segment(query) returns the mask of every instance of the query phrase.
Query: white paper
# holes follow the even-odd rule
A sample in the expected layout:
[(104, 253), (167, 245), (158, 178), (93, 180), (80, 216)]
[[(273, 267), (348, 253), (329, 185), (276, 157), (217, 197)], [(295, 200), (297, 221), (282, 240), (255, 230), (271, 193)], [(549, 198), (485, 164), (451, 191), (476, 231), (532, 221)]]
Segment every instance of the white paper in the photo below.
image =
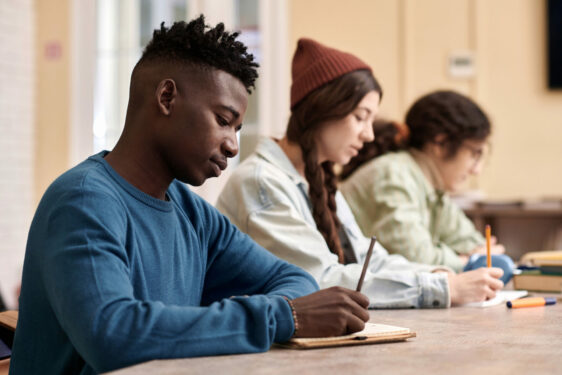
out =
[(503, 290), (496, 293), (496, 296), (492, 299), (480, 302), (475, 302), (462, 305), (462, 306), (473, 307), (488, 307), (497, 305), (508, 301), (517, 299), (525, 296), (529, 293), (525, 290), (508, 291)]

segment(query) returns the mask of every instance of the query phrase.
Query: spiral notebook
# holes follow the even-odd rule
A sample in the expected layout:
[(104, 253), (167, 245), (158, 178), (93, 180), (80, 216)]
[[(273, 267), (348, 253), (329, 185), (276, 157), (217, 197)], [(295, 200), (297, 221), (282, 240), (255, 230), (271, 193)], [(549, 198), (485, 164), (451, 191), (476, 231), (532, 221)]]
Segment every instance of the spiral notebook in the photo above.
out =
[(320, 348), (353, 345), (360, 345), (391, 342), (403, 341), (416, 336), (416, 333), (407, 328), (382, 324), (366, 323), (363, 330), (349, 335), (318, 338), (294, 338), (280, 345), (284, 347), (296, 349), (305, 349)]

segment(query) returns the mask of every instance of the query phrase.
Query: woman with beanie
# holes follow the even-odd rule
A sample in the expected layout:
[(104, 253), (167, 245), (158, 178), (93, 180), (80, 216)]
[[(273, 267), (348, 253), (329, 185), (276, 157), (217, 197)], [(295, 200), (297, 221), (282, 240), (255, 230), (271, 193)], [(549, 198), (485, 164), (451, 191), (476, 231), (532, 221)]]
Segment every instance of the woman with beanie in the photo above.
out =
[[(400, 254), (415, 262), (447, 266), (458, 272), (486, 265), (485, 252), (484, 239), (464, 213), (450, 199), (446, 192), (456, 192), (470, 175), (478, 175), (482, 167), (482, 159), (491, 129), (489, 120), (479, 106), (467, 97), (452, 91), (437, 91), (424, 96), (415, 102), (406, 114), (406, 124), (381, 121), (375, 123), (376, 139), (366, 144), (359, 154), (345, 166), (340, 176), (343, 181), (340, 188), (352, 210), (361, 229), (365, 235), (377, 235), (378, 240), (392, 253)], [(501, 280), (505, 283), (512, 277), (513, 262), (505, 255), (493, 255), (492, 264), (505, 270)], [(492, 253), (503, 254), (504, 248), (493, 240)]]
[[(334, 163), (344, 165), (359, 152), (364, 143), (374, 140), (372, 124), (377, 113), (382, 91), (369, 66), (355, 56), (323, 45), (311, 39), (300, 39), (292, 63), (291, 116), (285, 136), (281, 140), (263, 139), (254, 153), (237, 168), (219, 198), (216, 206), (236, 225), (277, 256), (303, 268), (314, 276), (321, 287), (340, 286), (350, 288), (356, 287), (370, 241), (362, 235), (347, 204), (336, 188), (336, 179), (333, 169)], [(438, 267), (413, 263), (398, 255), (390, 255), (379, 244), (373, 252), (362, 290), (370, 299), (370, 308), (429, 307), (442, 307), (491, 298), (503, 285), (499, 278), (503, 272), (495, 268), (477, 270), (458, 275), (451, 272), (436, 272)]]

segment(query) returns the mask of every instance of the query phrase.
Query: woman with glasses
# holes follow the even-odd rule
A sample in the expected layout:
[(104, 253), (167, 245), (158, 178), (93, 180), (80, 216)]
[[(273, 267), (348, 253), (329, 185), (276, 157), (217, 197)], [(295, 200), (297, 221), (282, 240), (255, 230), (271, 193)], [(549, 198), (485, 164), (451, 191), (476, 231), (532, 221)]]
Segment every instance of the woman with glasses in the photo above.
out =
[[(340, 188), (365, 235), (376, 235), (378, 239), (390, 252), (400, 254), (415, 262), (447, 266), (456, 271), (472, 269), (486, 264), (485, 256), (478, 256), (486, 253), (484, 238), (460, 209), (450, 199), (447, 192), (457, 192), (469, 176), (480, 174), (482, 167), (482, 156), (486, 150), (491, 128), (489, 120), (481, 108), (469, 98), (452, 91), (437, 91), (419, 98), (407, 112), (405, 124), (381, 121), (374, 123), (376, 139), (368, 144), (344, 167), (340, 177), (343, 181)], [(503, 282), (507, 282), (511, 278), (513, 263), (506, 255), (493, 255), (493, 265), (504, 268)], [(504, 254), (504, 247), (492, 239), (492, 254)]]

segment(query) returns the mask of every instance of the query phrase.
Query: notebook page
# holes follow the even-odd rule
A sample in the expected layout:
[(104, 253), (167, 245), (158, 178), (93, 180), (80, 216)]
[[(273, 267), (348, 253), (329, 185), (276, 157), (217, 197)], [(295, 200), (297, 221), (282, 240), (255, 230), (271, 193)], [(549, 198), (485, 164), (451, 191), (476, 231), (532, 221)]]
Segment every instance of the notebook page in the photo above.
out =
[(411, 333), (409, 328), (407, 328), (394, 326), (382, 324), (366, 323), (365, 327), (362, 331), (356, 332), (352, 334), (341, 336), (328, 337), (314, 338), (294, 338), (289, 341), (295, 342), (306, 343), (320, 341), (336, 341), (344, 339), (352, 339), (356, 337), (374, 337), (391, 336), (399, 334)]
[(508, 290), (497, 291), (496, 296), (492, 299), (480, 302), (475, 302), (462, 305), (462, 306), (473, 307), (486, 307), (493, 306), (526, 296), (529, 293), (525, 290), (518, 290), (514, 291)]

